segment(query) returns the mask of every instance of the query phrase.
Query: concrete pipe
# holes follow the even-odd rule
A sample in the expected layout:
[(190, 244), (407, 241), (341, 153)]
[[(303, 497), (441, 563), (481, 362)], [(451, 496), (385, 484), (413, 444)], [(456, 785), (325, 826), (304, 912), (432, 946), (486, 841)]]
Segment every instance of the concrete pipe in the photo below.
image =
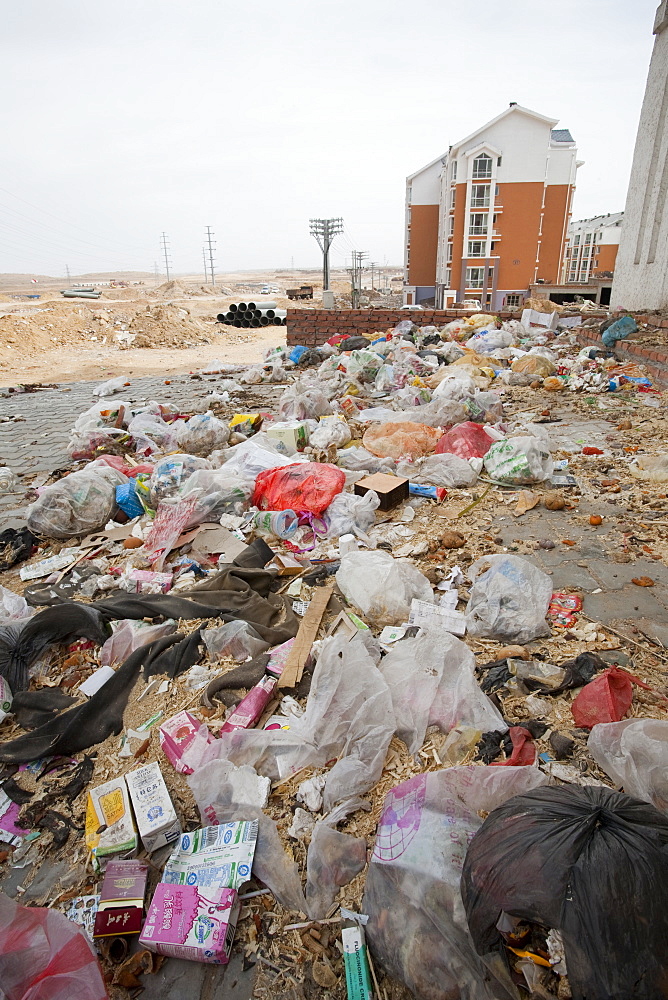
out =
[(256, 303), (251, 301), (247, 304), (247, 310), (251, 311), (255, 311), (257, 307)]
[(266, 316), (261, 316), (258, 321), (260, 326), (264, 327), (269, 325), (272, 323), (272, 319)]
[(260, 322), (259, 320), (254, 318), (254, 319), (250, 321), (250, 326), (253, 328), (259, 328), (260, 326)]
[(272, 320), (276, 314), (274, 309), (269, 308), (267, 309), (257, 309), (255, 312), (256, 317), (259, 318), (266, 317)]
[(241, 327), (245, 329), (250, 327), (251, 326), (251, 322), (247, 319), (243, 319), (241, 322)]
[[(264, 301), (262, 302), (257, 302), (254, 307), (259, 310), (264, 311), (268, 309), (277, 309), (277, 303), (272, 301)], [(252, 306), (249, 304), (249, 308)]]
[(287, 314), (287, 310), (286, 309), (276, 308), (275, 313), (276, 311), (276, 315), (280, 318), (286, 318)]
[(228, 306), (228, 311), (234, 313), (238, 312), (237, 311), (238, 307), (236, 304), (232, 303)]
[(275, 316), (271, 322), (276, 326), (280, 326), (283, 325), (283, 321), (280, 317)]
[(227, 321), (231, 323), (237, 318), (237, 314), (235, 312), (229, 311), (226, 315)]
[(222, 314), (218, 314), (216, 318), (218, 322), (222, 324), (227, 322), (227, 314), (221, 313)]
[(242, 320), (240, 319), (235, 319), (232, 325), (236, 328), (240, 328), (242, 325)]
[(248, 304), (244, 302), (241, 302), (237, 304), (237, 311), (243, 314), (244, 313), (246, 312), (248, 308)]

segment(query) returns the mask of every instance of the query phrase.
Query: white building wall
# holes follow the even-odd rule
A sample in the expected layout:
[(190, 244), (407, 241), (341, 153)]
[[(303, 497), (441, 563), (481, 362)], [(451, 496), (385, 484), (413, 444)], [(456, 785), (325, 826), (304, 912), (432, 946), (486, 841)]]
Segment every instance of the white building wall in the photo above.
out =
[[(544, 122), (521, 111), (517, 110), (499, 121), (480, 131), (467, 146), (471, 148), (487, 143), (499, 149), (502, 154), (502, 162), (497, 171), (497, 183), (512, 183), (534, 181), (543, 183), (545, 178), (547, 152), (550, 144), (551, 129), (557, 123)], [(462, 178), (466, 176), (466, 154), (469, 149), (457, 145), (452, 152), (458, 156), (458, 179), (462, 170)]]
[(657, 10), (654, 28), (655, 38), (639, 125), (611, 296), (611, 306), (634, 310), (668, 308), (668, 0), (663, 0)]

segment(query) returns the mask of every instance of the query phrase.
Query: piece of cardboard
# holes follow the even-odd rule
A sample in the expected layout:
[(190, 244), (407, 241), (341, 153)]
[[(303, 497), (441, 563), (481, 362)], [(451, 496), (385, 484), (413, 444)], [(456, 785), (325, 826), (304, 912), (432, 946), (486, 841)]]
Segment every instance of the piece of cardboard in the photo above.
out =
[(392, 509), (409, 498), (409, 482), (408, 478), (393, 476), (382, 473), (376, 473), (359, 479), (354, 485), (354, 493), (362, 497), (370, 490), (376, 492), (380, 500), (380, 510), (386, 511)]
[(195, 558), (198, 552), (206, 555), (215, 554), (219, 555), (218, 564), (230, 563), (238, 556), (247, 549), (246, 543), (240, 539), (226, 528), (219, 525), (207, 525), (202, 526), (192, 545), (191, 552)]
[(137, 827), (145, 850), (149, 853), (174, 842), (181, 834), (181, 826), (177, 816), (158, 763), (152, 762), (126, 774), (126, 781), (135, 816)]
[(229, 962), (240, 906), (236, 890), (211, 886), (201, 892), (196, 885), (178, 885), (159, 883), (156, 888), (139, 941), (141, 945), (156, 953), (172, 957), (211, 964), (222, 965)]
[(293, 687), (300, 681), (314, 641), (334, 588), (335, 580), (331, 578), (324, 586), (315, 590), (307, 611), (300, 625), (296, 638), (278, 682), (280, 688)]
[(139, 933), (142, 927), (144, 900), (148, 871), (148, 863), (137, 860), (112, 860), (108, 862), (100, 893), (97, 911), (95, 915), (93, 937), (103, 937)]
[(89, 790), (86, 813), (85, 830), (86, 843), (93, 858), (94, 867), (103, 867), (107, 859), (116, 855), (130, 856), (136, 852), (138, 842), (124, 776), (120, 776)]

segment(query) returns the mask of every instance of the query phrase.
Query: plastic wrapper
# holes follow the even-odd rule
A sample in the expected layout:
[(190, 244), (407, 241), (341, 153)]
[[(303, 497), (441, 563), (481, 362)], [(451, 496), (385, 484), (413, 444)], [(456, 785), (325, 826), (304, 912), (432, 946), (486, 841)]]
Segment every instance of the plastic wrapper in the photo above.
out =
[(161, 572), (166, 558), (172, 550), (176, 542), (192, 520), (193, 511), (197, 502), (195, 497), (188, 497), (178, 501), (161, 501), (151, 527), (144, 541), (142, 555), (151, 565), (154, 571)]
[(111, 517), (116, 508), (115, 486), (127, 482), (126, 477), (114, 469), (109, 467), (95, 470), (83, 470), (69, 474), (43, 490), (39, 497), (28, 509), (27, 525), (32, 532), (54, 538), (66, 538), (89, 533), (104, 526)]
[(442, 453), (423, 458), (419, 458), (412, 462), (400, 462), (397, 466), (397, 475), (409, 478), (412, 482), (449, 488), (470, 486), (477, 480), (477, 474), (468, 461), (448, 453)]
[(514, 796), (544, 784), (547, 778), (535, 768), (456, 767), (420, 774), (392, 789), (386, 796), (367, 877), (362, 909), (370, 917), (365, 931), (374, 959), (384, 971), (405, 984), (418, 1000), (520, 1000), (507, 975), (507, 986), (497, 983), (477, 955), (467, 927), (460, 892), (460, 879), (468, 844), (482, 825), (478, 812), (492, 810)]
[(210, 521), (218, 521), (223, 514), (236, 512), (239, 505), (244, 505), (249, 499), (253, 489), (252, 482), (222, 468), (213, 470), (201, 469), (194, 472), (179, 489), (178, 494), (182, 498), (195, 497), (196, 501), (189, 526)]
[(123, 664), (130, 654), (140, 647), (161, 637), (172, 634), (176, 629), (175, 621), (170, 619), (161, 624), (151, 625), (141, 622), (127, 619), (122, 620), (109, 639), (105, 642), (100, 651), (99, 661), (102, 666), (109, 666), (116, 664)]
[(597, 763), (614, 783), (628, 794), (651, 803), (664, 813), (668, 811), (668, 774), (665, 763), (668, 746), (668, 721), (644, 718), (623, 720), (618, 722), (597, 724), (592, 730), (588, 740), (588, 750)]
[(664, 454), (658, 455), (639, 455), (635, 461), (628, 466), (628, 471), (634, 478), (652, 482), (668, 482), (668, 455)]
[(446, 734), (456, 726), (467, 726), (485, 732), (492, 730), (505, 731), (507, 727), (497, 709), (481, 690), (474, 676), (475, 658), (465, 643), (441, 630), (428, 630), (416, 638), (400, 640), (381, 661), (379, 668), (389, 687), (397, 723), (397, 734), (406, 744), (411, 754), (415, 755), (424, 742), (427, 725), (437, 725)]
[(332, 502), (323, 515), (328, 525), (327, 537), (336, 538), (346, 534), (365, 534), (375, 523), (375, 512), (381, 503), (377, 493), (370, 489), (363, 497), (350, 493), (340, 493)]
[(329, 506), (336, 495), (340, 493), (344, 487), (346, 479), (344, 472), (335, 466), (325, 463), (309, 463), (290, 464), (290, 465), (261, 472), (257, 477), (253, 497), (253, 504), (262, 510), (293, 510), (298, 513), (307, 512), (319, 517)]
[(279, 401), (279, 413), (282, 420), (303, 420), (309, 418), (314, 418), (333, 413), (331, 404), (323, 389), (314, 386), (310, 386), (298, 379), (294, 384), (288, 387), (283, 393)]
[(215, 417), (213, 413), (208, 411), (202, 414), (196, 414), (183, 423), (179, 423), (176, 436), (178, 448), (185, 453), (207, 457), (214, 450), (225, 446), (229, 438), (230, 432), (228, 425)]
[(544, 481), (552, 476), (555, 467), (545, 441), (535, 437), (521, 436), (500, 440), (492, 445), (483, 460), (486, 471), (492, 479), (505, 485), (528, 485)]
[(309, 917), (314, 921), (326, 918), (339, 888), (349, 884), (352, 880), (366, 865), (366, 841), (335, 830), (325, 822), (321, 821), (315, 825), (307, 856), (307, 878), (305, 894)]
[(410, 561), (394, 559), (391, 554), (383, 550), (366, 552), (352, 552), (343, 556), (340, 567), (336, 574), (336, 581), (344, 596), (360, 610), (363, 616), (375, 624), (396, 624), (408, 618), (412, 600), (417, 599), (431, 603), (435, 602), (430, 582)]
[(365, 432), (363, 438), (363, 445), (369, 451), (378, 456), (389, 457), (397, 459), (404, 456), (416, 458), (433, 453), (440, 436), (439, 432), (435, 429), (426, 425), (407, 421), (401, 422), (372, 423)]
[(157, 450), (167, 452), (175, 450), (177, 446), (177, 438), (178, 422), (168, 424), (160, 415), (147, 411), (142, 411), (132, 418), (128, 426), (128, 432), (135, 441), (137, 453), (151, 453)]
[(152, 504), (155, 508), (161, 500), (174, 495), (180, 488), (192, 475), (196, 470), (211, 469), (211, 464), (207, 459), (186, 454), (173, 454), (161, 459), (155, 464), (153, 473), (149, 481), (150, 498)]
[(591, 728), (600, 724), (621, 721), (631, 706), (633, 698), (633, 683), (648, 690), (648, 686), (632, 675), (617, 667), (611, 667), (584, 686), (570, 706), (576, 726), (584, 728)]
[(340, 467), (353, 471), (373, 473), (378, 472), (393, 473), (395, 469), (395, 460), (387, 457), (381, 458), (361, 447), (354, 446), (340, 451), (337, 457), (337, 462)]
[(261, 638), (253, 627), (246, 622), (237, 620), (237, 621), (228, 622), (218, 627), (208, 628), (202, 632), (202, 638), (206, 646), (209, 656), (214, 658), (231, 657), (240, 663), (251, 657), (255, 656), (269, 648), (269, 644)]
[[(241, 478), (254, 483), (258, 475), (263, 471), (284, 466), (286, 461), (285, 453), (278, 450), (265, 432), (260, 431), (248, 440), (244, 441), (225, 452), (213, 453), (210, 458), (212, 464), (228, 472), (233, 472)], [(293, 464), (301, 460), (299, 456), (294, 456), (292, 460)]]
[(614, 997), (655, 1000), (666, 995), (665, 972), (668, 962), (668, 818), (652, 806), (604, 787), (545, 787), (518, 796), (492, 811), (468, 848), (461, 881), (461, 890), (471, 936), (477, 951), (497, 979), (504, 980), (515, 957), (506, 950), (498, 925), (504, 913), (561, 934), (571, 996), (577, 1000), (609, 1000)]
[(83, 930), (61, 913), (51, 908), (23, 907), (0, 891), (0, 994), (8, 1000), (107, 1000), (107, 993), (93, 947)]
[(436, 454), (449, 453), (466, 460), (473, 457), (483, 458), (496, 438), (492, 438), (486, 431), (483, 425), (467, 421), (448, 430), (439, 441), (436, 448)]
[(504, 642), (523, 644), (540, 637), (550, 635), (550, 629), (546, 617), (552, 594), (552, 579), (527, 560), (518, 556), (500, 554), (480, 558), (469, 568), (469, 576), (473, 583), (466, 611), (468, 631), (470, 635), (494, 639)]
[(556, 370), (556, 366), (548, 359), (539, 355), (528, 353), (512, 362), (511, 369), (513, 372), (542, 378), (553, 375)]
[(343, 447), (350, 442), (352, 437), (349, 426), (346, 421), (337, 418), (321, 420), (315, 430), (310, 434), (309, 443), (313, 448), (322, 449), (326, 449), (332, 444), (339, 448)]
[(0, 585), (0, 627), (29, 618), (35, 613), (35, 609), (29, 606), (24, 597)]

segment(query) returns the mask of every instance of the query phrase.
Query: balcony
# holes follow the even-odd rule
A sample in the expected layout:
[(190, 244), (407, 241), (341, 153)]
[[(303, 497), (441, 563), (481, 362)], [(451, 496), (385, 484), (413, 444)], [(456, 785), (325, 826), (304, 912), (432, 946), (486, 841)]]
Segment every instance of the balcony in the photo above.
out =
[(488, 226), (470, 226), (468, 232), (470, 237), (487, 237), (488, 230)]
[(489, 196), (481, 198), (472, 197), (470, 203), (471, 209), (485, 208), (489, 208), (490, 204)]

